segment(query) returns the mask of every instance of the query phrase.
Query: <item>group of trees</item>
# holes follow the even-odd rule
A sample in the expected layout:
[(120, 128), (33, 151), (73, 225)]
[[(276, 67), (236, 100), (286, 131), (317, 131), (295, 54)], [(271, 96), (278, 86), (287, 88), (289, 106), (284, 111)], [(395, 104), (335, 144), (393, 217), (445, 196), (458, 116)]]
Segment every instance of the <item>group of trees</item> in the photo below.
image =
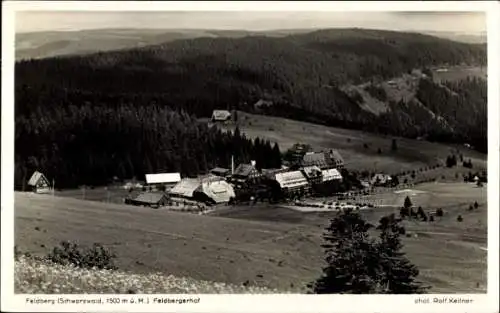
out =
[(479, 171), (475, 172), (474, 173), (469, 171), (467, 175), (466, 173), (463, 178), (464, 178), (464, 182), (474, 182), (476, 177), (478, 178), (478, 182), (487, 182), (487, 173), (484, 169), (483, 171)]
[(464, 160), (463, 163), (463, 167), (469, 168), (469, 169), (473, 168), (473, 164), (471, 160), (470, 159), (468, 160)]
[(431, 212), (430, 214), (426, 213), (424, 209), (420, 206), (415, 211), (413, 208), (413, 204), (410, 199), (408, 195), (404, 200), (404, 204), (400, 210), (400, 218), (403, 219), (407, 218), (411, 219), (415, 218), (425, 222), (429, 221), (432, 222), (434, 221), (434, 215), (438, 217), (442, 217), (444, 214), (444, 212), (442, 208), (438, 208), (433, 215)]
[(331, 222), (323, 235), (327, 266), (323, 270), (323, 276), (310, 285), (312, 292), (322, 294), (331, 293), (354, 294), (409, 294), (424, 293), (428, 288), (416, 279), (419, 273), (418, 268), (410, 262), (402, 251), (401, 235), (405, 233), (404, 228), (394, 214), (381, 218), (376, 228), (379, 232), (378, 240), (371, 237), (370, 231), (374, 226), (366, 222), (358, 212), (347, 210), (339, 213)]
[(453, 167), (457, 165), (457, 159), (455, 155), (453, 154), (448, 156), (447, 155), (446, 162), (446, 166), (449, 168)]
[(206, 173), (215, 166), (230, 167), (232, 155), (236, 164), (257, 160), (258, 167), (267, 168), (281, 167), (281, 155), (277, 143), (273, 147), (270, 142), (258, 138), (251, 140), (240, 134), (239, 130), (224, 133), (219, 130), (197, 122), (194, 118), (182, 111), (174, 111), (165, 106), (153, 104), (129, 104), (108, 102), (104, 104), (90, 103), (75, 105), (70, 102), (59, 105), (41, 107), (31, 110), (29, 114), (17, 114), (15, 132), (15, 184), (18, 189), (23, 189), (33, 170), (39, 170), (55, 181), (58, 188), (68, 188), (83, 185), (105, 185), (114, 177), (121, 179), (136, 177), (141, 178), (145, 173), (164, 172), (179, 172), (184, 176), (195, 176), (201, 173)]

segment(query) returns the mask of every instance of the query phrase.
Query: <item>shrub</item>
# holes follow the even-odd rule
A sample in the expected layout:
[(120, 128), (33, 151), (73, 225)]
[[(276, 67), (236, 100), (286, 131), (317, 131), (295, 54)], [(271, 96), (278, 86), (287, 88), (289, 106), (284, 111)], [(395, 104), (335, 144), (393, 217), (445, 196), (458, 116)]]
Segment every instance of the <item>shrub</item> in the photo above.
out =
[(457, 160), (455, 155), (450, 155), (452, 156), (448, 156), (446, 160), (446, 166), (449, 168), (453, 167), (457, 165)]
[(442, 217), (444, 215), (444, 211), (440, 208), (439, 207), (436, 211), (436, 216)]
[(408, 208), (412, 207), (412, 203), (409, 197), (410, 196), (407, 196), (404, 201), (404, 207), (406, 208)]
[(22, 253), (19, 249), (17, 245), (15, 245), (14, 248), (14, 256), (15, 260), (18, 260), (19, 258), (22, 254)]
[(458, 222), (462, 222), (463, 221), (463, 217), (460, 215), (458, 215), (457, 220)]
[(410, 212), (409, 208), (403, 207), (400, 210), (400, 217), (404, 219), (405, 217), (409, 217), (410, 216)]
[(473, 165), (471, 160), (470, 159), (467, 161), (463, 161), (463, 167), (468, 168), (473, 168)]
[(396, 139), (392, 139), (391, 148), (392, 151), (397, 151), (398, 148)]
[(472, 211), (474, 209), (473, 205), (470, 205), (468, 209), (470, 211)]
[(479, 206), (477, 202), (478, 201), (476, 201), (475, 200), (474, 207), (476, 210)]
[(430, 215), (429, 220), (430, 222), (434, 222), (434, 216), (432, 215)]
[(117, 269), (113, 262), (116, 257), (116, 255), (98, 243), (93, 244), (92, 248), (82, 249), (77, 244), (64, 241), (58, 246), (53, 248), (53, 251), (48, 254), (48, 259), (54, 263), (65, 265), (73, 265), (77, 267), (90, 269), (94, 268), (103, 269)]

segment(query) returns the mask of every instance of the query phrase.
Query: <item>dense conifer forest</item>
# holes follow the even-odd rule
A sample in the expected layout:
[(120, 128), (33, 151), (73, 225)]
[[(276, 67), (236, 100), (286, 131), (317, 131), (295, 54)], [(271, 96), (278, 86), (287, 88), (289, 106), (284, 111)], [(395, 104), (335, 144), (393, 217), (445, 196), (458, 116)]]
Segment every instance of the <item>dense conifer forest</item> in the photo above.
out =
[(120, 179), (136, 177), (142, 180), (146, 173), (179, 171), (184, 176), (196, 176), (207, 171), (216, 166), (230, 167), (232, 155), (237, 163), (256, 160), (262, 168), (275, 168), (281, 166), (281, 157), (278, 145), (257, 138), (253, 141), (242, 136), (238, 129), (234, 134), (223, 133), (219, 130), (197, 122), (186, 113), (173, 111), (169, 107), (155, 105), (139, 106), (106, 102), (106, 105), (89, 103), (78, 106), (71, 104), (53, 108), (37, 109), (16, 119), (16, 138), (15, 180), (17, 189), (26, 188), (25, 183), (34, 170), (42, 171), (55, 180), (60, 188), (76, 187), (80, 185), (88, 185), (95, 186), (107, 184), (115, 177)]
[(279, 148), (261, 140), (253, 142), (239, 135), (224, 134), (197, 123), (196, 118), (210, 116), (213, 109), (236, 109), (251, 112), (256, 101), (262, 98), (273, 101), (273, 106), (263, 113), (335, 126), (413, 137), (424, 136), (431, 140), (468, 142), (482, 151), (486, 151), (486, 82), (476, 79), (440, 85), (430, 80), (421, 80), (415, 101), (390, 103), (391, 111), (377, 116), (362, 109), (358, 99), (341, 91), (341, 86), (397, 76), (415, 69), (444, 64), (486, 65), (486, 46), (460, 43), (425, 35), (356, 29), (328, 30), (277, 38), (251, 36), (243, 38), (202, 38), (176, 41), (161, 45), (81, 56), (74, 56), (17, 62), (15, 67), (16, 151), (16, 185), (21, 189), (26, 177), (36, 168), (59, 181), (62, 188), (84, 184), (103, 184), (113, 177), (128, 178), (158, 171), (180, 171), (185, 175), (194, 175), (216, 165), (228, 167), (231, 153), (240, 162), (258, 158), (262, 167), (275, 167), (280, 165)]

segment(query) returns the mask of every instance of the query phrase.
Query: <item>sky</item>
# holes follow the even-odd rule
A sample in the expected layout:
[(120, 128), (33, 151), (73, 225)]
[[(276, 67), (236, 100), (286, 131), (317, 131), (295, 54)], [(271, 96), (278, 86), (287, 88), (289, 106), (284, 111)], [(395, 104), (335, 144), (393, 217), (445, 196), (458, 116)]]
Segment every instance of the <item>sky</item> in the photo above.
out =
[(67, 31), (91, 29), (114, 28), (194, 29), (234, 29), (260, 31), (265, 30), (353, 27), (397, 30), (404, 31), (428, 31), (467, 32), (474, 33), (486, 31), (486, 15), (482, 12), (313, 12), (259, 12), (237, 11), (229, 12), (203, 11), (123, 12), (104, 12), (95, 11), (91, 12), (73, 11), (25, 11), (16, 13), (16, 33), (40, 31)]

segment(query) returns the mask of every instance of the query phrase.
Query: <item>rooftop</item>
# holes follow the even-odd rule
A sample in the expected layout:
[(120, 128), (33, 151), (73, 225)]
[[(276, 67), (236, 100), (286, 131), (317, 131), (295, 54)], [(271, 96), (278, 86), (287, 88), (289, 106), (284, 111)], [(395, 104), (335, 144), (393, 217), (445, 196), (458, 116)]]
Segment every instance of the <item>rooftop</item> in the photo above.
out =
[(35, 171), (28, 182), (28, 185), (31, 186), (36, 186), (36, 185), (41, 178), (45, 176), (41, 173), (37, 171)]
[(156, 174), (146, 174), (146, 183), (149, 184), (172, 183), (176, 183), (180, 181), (181, 179), (180, 173), (158, 173)]
[(234, 175), (239, 176), (248, 176), (250, 175), (252, 171), (256, 170), (254, 166), (250, 164), (240, 164), (235, 170)]
[(155, 204), (159, 202), (162, 198), (166, 197), (166, 195), (162, 193), (146, 192), (142, 192), (144, 193), (140, 193), (137, 197), (133, 199), (135, 201), (144, 203)]

